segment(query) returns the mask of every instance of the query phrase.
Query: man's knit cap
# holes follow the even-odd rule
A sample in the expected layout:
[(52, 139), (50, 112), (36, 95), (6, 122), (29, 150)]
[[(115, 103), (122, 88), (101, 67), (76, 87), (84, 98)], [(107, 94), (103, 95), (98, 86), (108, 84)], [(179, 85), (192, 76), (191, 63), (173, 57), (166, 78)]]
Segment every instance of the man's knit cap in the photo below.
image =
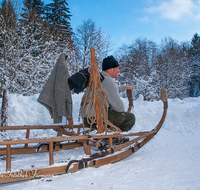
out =
[(103, 59), (102, 68), (103, 71), (105, 71), (112, 68), (118, 67), (119, 65), (118, 61), (111, 55), (112, 56), (109, 56)]

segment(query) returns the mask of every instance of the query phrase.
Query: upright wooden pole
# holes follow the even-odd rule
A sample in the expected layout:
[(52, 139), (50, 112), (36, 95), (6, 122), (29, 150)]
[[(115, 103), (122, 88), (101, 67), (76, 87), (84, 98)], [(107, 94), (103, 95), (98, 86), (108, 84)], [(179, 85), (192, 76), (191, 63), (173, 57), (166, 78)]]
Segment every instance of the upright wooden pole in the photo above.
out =
[[(28, 139), (30, 134), (30, 129), (27, 129), (26, 135), (26, 139)], [(28, 143), (26, 143), (25, 146), (26, 149), (28, 147)]]
[(93, 64), (95, 64), (97, 68), (98, 66), (96, 60), (95, 54), (95, 50), (93, 47), (90, 49), (91, 53), (91, 63), (92, 67), (93, 79), (94, 97), (94, 103), (96, 116), (98, 129), (98, 133), (103, 133), (103, 125), (102, 120), (100, 114), (100, 104), (97, 98), (96, 97), (96, 91), (98, 86), (99, 88), (100, 79), (98, 74), (97, 76), (97, 70)]
[(6, 171), (11, 171), (11, 145), (7, 145), (6, 148)]
[(7, 126), (7, 112), (8, 102), (7, 91), (5, 88), (3, 91), (2, 103), (1, 114), (1, 118), (0, 122), (1, 120), (0, 125), (3, 126)]
[(49, 165), (53, 165), (54, 164), (53, 151), (53, 142), (49, 142)]

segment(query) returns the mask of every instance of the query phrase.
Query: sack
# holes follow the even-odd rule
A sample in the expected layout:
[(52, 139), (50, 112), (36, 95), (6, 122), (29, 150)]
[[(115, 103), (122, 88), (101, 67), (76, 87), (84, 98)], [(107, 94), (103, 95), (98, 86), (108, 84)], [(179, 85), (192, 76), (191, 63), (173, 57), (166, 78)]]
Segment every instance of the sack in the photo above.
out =
[[(75, 93), (79, 94), (79, 93), (84, 91), (84, 89), (88, 87), (89, 83), (90, 73), (88, 72), (88, 68), (84, 68), (86, 69), (81, 70), (70, 77), (68, 78), (68, 82), (70, 90), (72, 91), (72, 89)], [(102, 82), (104, 78), (102, 74), (100, 74), (100, 78), (101, 82)]]

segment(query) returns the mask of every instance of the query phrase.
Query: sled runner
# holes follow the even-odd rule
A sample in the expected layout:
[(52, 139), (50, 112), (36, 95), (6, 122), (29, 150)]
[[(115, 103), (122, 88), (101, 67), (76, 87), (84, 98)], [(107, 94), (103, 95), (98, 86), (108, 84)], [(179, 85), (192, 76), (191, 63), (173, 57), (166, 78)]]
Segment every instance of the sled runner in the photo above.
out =
[[(94, 48), (91, 48), (91, 67), (89, 68), (90, 78), (88, 86), (82, 99), (82, 108), (84, 109), (85, 104), (91, 100), (94, 106), (95, 114), (90, 128), (85, 128), (83, 124), (77, 125), (73, 125), (73, 118), (68, 117), (68, 120), (66, 126), (55, 125), (49, 126), (11, 126), (1, 127), (1, 130), (20, 130), (24, 129), (27, 130), (26, 139), (18, 140), (8, 140), (0, 141), (0, 147), (7, 147), (0, 149), (0, 155), (6, 155), (6, 173), (0, 173), (0, 184), (31, 179), (34, 179), (54, 175), (58, 175), (77, 171), (84, 168), (91, 167), (98, 167), (107, 164), (116, 162), (121, 160), (134, 153), (142, 147), (154, 137), (163, 125), (166, 115), (168, 106), (167, 99), (167, 91), (162, 87), (159, 99), (163, 102), (164, 107), (162, 116), (157, 126), (150, 131), (133, 133), (122, 133), (120, 129), (107, 120), (107, 109), (104, 101), (106, 101), (106, 97), (102, 88), (101, 87), (101, 82), (98, 67), (98, 62), (96, 61)], [(21, 154), (39, 152), (44, 152), (49, 151), (49, 163), (50, 167), (35, 169), (16, 171), (18, 172), (12, 172), (11, 163), (11, 155), (16, 154)], [(66, 149), (70, 149), (83, 146), (85, 154), (89, 156), (85, 158), (70, 160), (60, 166), (53, 166), (54, 162), (54, 151), (57, 151)], [(34, 139), (29, 138), (30, 131), (35, 129), (52, 129), (57, 131), (57, 137), (50, 138)], [(91, 147), (99, 147), (102, 139), (107, 139), (107, 144), (102, 151), (91, 152)], [(129, 107), (128, 111), (130, 112), (133, 102), (132, 94), (128, 91)], [(114, 139), (124, 138), (129, 136), (131, 140), (117, 143), (114, 143)], [(24, 147), (18, 148), (12, 148), (11, 145), (24, 145)], [(94, 121), (97, 125), (97, 129), (93, 129), (92, 125)], [(39, 146), (28, 146), (31, 144), (35, 144), (40, 142)], [(92, 91), (91, 96), (90, 100), (88, 100), (89, 91)]]

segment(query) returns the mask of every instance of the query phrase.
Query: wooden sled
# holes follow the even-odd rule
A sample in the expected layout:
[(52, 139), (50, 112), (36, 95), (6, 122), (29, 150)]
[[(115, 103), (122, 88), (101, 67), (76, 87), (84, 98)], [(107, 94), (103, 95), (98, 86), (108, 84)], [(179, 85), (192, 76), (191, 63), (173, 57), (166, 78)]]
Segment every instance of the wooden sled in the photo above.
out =
[[(19, 181), (31, 179), (41, 178), (47, 176), (58, 175), (77, 171), (84, 168), (91, 167), (98, 167), (107, 164), (116, 162), (121, 160), (132, 154), (138, 150), (148, 142), (155, 136), (162, 126), (164, 122), (166, 115), (168, 106), (167, 99), (167, 92), (163, 87), (161, 90), (160, 99), (163, 103), (164, 107), (162, 116), (157, 126), (150, 131), (145, 132), (131, 133), (122, 133), (118, 131), (110, 133), (105, 132), (102, 120), (100, 116), (99, 109), (99, 103), (97, 98), (94, 100), (95, 104), (95, 110), (97, 114), (96, 122), (98, 127), (96, 135), (91, 135), (85, 131), (81, 134), (81, 130), (83, 127), (83, 125), (73, 125), (73, 120), (69, 121), (66, 126), (55, 125), (49, 126), (11, 126), (1, 127), (1, 130), (20, 130), (24, 129), (27, 130), (26, 139), (22, 140), (8, 140), (0, 141), (0, 146), (6, 146), (6, 148), (0, 148), (0, 155), (6, 155), (6, 169), (7, 173), (0, 173), (0, 184)], [(18, 154), (33, 153), (37, 151), (41, 152), (48, 151), (49, 153), (49, 164), (51, 167), (13, 172), (11, 170), (11, 154)], [(53, 152), (59, 150), (75, 148), (80, 146), (84, 147), (85, 154), (90, 155), (89, 157), (78, 160), (71, 160), (67, 163), (63, 165), (59, 166), (52, 166), (54, 163), (54, 157)], [(35, 129), (53, 129), (57, 131), (57, 137), (52, 138), (36, 139), (30, 139), (29, 136), (30, 131)], [(101, 139), (109, 139), (109, 147), (108, 149), (91, 154), (91, 147), (93, 146), (98, 147)], [(116, 137), (129, 137), (133, 138), (130, 141), (114, 146), (112, 140)], [(93, 48), (91, 48), (91, 54), (92, 72), (95, 73), (96, 71), (94, 64), (96, 64), (95, 53)], [(95, 86), (94, 91), (97, 90), (98, 86), (100, 82), (97, 75), (96, 77), (94, 73), (93, 77)], [(40, 147), (36, 146), (30, 147), (28, 145), (32, 143), (45, 143)], [(18, 144), (24, 145), (24, 147), (18, 148), (12, 148), (11, 145), (20, 145)], [(129, 112), (132, 105), (130, 103), (129, 108)], [(76, 132), (72, 131), (72, 128), (77, 130)], [(111, 126), (113, 124), (107, 123)]]

